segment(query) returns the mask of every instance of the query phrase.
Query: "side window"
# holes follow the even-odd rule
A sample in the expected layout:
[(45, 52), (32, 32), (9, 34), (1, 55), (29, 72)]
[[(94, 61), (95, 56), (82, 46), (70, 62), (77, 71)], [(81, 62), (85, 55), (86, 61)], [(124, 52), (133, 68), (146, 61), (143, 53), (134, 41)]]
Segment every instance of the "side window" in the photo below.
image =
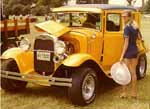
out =
[(120, 31), (121, 15), (120, 14), (116, 14), (112, 13), (111, 14), (107, 14), (106, 25), (106, 30), (109, 31)]
[(100, 14), (94, 13), (87, 13), (86, 17), (86, 21), (85, 19), (82, 25), (84, 27), (89, 28), (93, 28), (99, 30), (101, 29), (100, 25), (101, 26)]

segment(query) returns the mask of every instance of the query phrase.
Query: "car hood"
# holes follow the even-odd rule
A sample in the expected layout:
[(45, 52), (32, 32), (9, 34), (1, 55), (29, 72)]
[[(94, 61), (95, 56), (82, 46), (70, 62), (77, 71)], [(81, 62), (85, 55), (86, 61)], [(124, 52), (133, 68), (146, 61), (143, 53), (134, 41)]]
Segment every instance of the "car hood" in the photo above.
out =
[(35, 26), (38, 31), (46, 32), (55, 36), (58, 37), (72, 30), (70, 29), (72, 28), (69, 28), (58, 23), (54, 21), (50, 20), (48, 21), (46, 21), (42, 23), (36, 24)]

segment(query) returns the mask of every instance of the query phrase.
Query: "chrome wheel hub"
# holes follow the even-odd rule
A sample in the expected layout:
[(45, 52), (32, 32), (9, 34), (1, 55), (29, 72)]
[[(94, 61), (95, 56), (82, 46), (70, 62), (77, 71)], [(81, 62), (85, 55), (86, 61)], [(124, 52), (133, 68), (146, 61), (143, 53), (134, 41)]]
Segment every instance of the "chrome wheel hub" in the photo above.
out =
[(145, 61), (144, 57), (141, 57), (140, 61), (140, 65), (139, 70), (141, 78), (142, 77), (145, 75), (145, 68), (146, 64), (145, 66)]
[(93, 96), (95, 88), (95, 83), (94, 76), (90, 74), (86, 75), (86, 76), (83, 81), (82, 88), (82, 94), (84, 99), (87, 100), (88, 100)]

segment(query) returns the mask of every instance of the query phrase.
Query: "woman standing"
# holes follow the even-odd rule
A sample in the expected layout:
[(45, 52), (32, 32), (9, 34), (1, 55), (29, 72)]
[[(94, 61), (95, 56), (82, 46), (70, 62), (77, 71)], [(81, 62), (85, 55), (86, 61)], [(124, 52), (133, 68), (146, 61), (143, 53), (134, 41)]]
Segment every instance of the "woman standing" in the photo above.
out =
[[(136, 68), (138, 60), (138, 49), (136, 45), (136, 39), (141, 37), (139, 30), (136, 23), (135, 22), (134, 20), (133, 22), (132, 15), (131, 11), (124, 11), (122, 15), (124, 22), (125, 26), (124, 31), (124, 44), (122, 52), (120, 59), (120, 62), (125, 62), (125, 63), (127, 66), (131, 74), (131, 79), (132, 77), (131, 84), (131, 88), (132, 86), (131, 93), (131, 97), (136, 98), (137, 98), (137, 83)], [(123, 90), (123, 91), (120, 96), (122, 98), (128, 97), (127, 96), (127, 91), (126, 93), (127, 87), (128, 86), (122, 86)]]

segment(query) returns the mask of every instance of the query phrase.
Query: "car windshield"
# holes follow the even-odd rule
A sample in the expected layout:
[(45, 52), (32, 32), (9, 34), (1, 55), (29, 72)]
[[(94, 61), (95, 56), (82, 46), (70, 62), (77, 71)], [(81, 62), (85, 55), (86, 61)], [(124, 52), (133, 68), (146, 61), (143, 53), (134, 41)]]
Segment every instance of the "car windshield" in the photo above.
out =
[(55, 13), (54, 15), (55, 21), (66, 26), (71, 27), (82, 27), (91, 28), (99, 30), (101, 29), (101, 25), (100, 14), (98, 13), (84, 13), (75, 12), (71, 13)]

